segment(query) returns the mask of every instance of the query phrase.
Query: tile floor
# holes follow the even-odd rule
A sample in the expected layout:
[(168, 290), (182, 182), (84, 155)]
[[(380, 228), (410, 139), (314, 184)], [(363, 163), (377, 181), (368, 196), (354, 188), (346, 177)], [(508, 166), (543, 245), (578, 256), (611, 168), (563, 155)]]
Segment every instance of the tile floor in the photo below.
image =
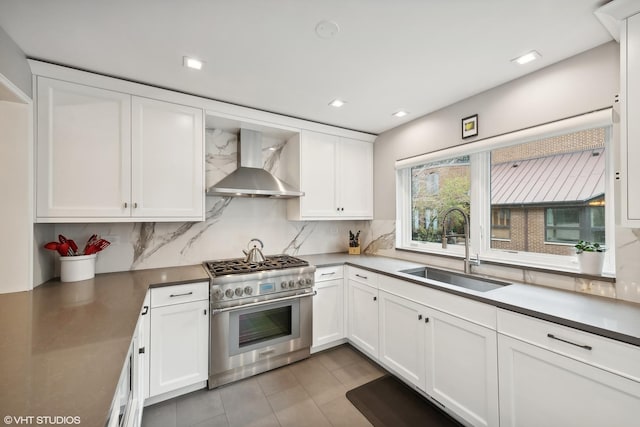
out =
[(355, 427), (371, 425), (345, 397), (347, 391), (381, 376), (386, 372), (348, 345), (342, 346), (312, 355), (309, 359), (212, 390), (202, 390), (145, 408), (143, 415), (143, 427), (218, 426), (241, 427), (295, 427), (336, 426)]

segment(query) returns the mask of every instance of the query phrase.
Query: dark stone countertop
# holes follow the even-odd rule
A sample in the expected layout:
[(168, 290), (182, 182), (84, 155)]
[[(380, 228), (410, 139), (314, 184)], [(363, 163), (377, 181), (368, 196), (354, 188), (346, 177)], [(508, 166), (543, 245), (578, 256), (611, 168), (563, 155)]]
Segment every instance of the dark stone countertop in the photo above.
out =
[(0, 295), (0, 414), (3, 420), (8, 416), (64, 416), (79, 417), (82, 426), (104, 426), (106, 421), (147, 290), (151, 286), (160, 286), (210, 280), (203, 267), (198, 265), (102, 274), (90, 280), (63, 283), (58, 280), (52, 280), (30, 291)]

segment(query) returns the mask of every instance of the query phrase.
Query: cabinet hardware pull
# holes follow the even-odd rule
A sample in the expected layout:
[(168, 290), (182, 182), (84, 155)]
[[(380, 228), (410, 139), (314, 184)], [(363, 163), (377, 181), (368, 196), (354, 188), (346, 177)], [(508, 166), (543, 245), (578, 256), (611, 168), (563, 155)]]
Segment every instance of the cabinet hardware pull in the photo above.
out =
[(265, 356), (270, 354), (275, 353), (276, 350), (274, 349), (268, 349), (270, 350), (263, 351), (258, 354), (260, 356)]
[(373, 299), (373, 301), (377, 301), (377, 297), (374, 296)]
[(126, 202), (124, 202), (124, 208), (128, 208), (128, 203)]
[(427, 316), (425, 319), (425, 323), (428, 323), (429, 322), (429, 318)]
[(418, 316), (418, 320), (422, 320), (423, 317), (420, 313)]
[(179, 294), (171, 294), (170, 297), (174, 297), (185, 296), (192, 295), (193, 293), (193, 291), (190, 291), (190, 292)]
[(139, 347), (139, 354), (144, 354), (145, 352), (145, 347), (141, 347), (140, 349)]
[(575, 343), (565, 339), (557, 337), (554, 335), (548, 332), (547, 337), (575, 346), (588, 350), (592, 350), (592, 346), (580, 344)]
[(143, 312), (142, 310), (141, 315), (146, 315), (148, 312), (149, 308), (150, 307), (145, 305), (144, 307), (143, 305)]
[(138, 208), (138, 203), (136, 202), (134, 202), (133, 206), (134, 208)]
[(336, 272), (332, 272), (328, 273), (322, 273), (321, 276), (327, 276), (336, 274)]
[(207, 315), (207, 309), (204, 309), (204, 315)]
[(355, 274), (355, 276), (366, 280), (369, 278), (367, 276), (363, 276), (359, 274)]

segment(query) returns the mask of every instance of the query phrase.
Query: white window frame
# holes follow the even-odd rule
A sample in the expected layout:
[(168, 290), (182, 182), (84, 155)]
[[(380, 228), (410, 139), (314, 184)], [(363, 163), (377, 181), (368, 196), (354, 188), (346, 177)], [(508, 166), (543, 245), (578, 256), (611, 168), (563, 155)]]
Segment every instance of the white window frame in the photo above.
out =
[(480, 260), (526, 267), (535, 267), (553, 270), (578, 272), (578, 257), (495, 249), (491, 247), (490, 154), (492, 150), (583, 130), (601, 127), (607, 128), (606, 134), (605, 213), (605, 228), (607, 244), (603, 274), (615, 274), (615, 234), (614, 191), (612, 173), (614, 169), (613, 158), (614, 149), (612, 138), (612, 109), (608, 108), (578, 116), (458, 146), (396, 161), (397, 198), (396, 203), (396, 248), (433, 254), (460, 257), (464, 255), (464, 247), (460, 245), (449, 245), (447, 249), (442, 249), (438, 243), (411, 241), (411, 167), (422, 164), (470, 154), (471, 169), (470, 226), (470, 252), (473, 258), (477, 255)]

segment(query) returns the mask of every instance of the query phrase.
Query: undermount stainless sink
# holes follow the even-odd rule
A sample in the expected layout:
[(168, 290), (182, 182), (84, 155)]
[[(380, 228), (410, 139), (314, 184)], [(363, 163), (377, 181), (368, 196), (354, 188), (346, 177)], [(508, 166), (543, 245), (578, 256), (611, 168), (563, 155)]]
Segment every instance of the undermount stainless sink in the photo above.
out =
[(418, 277), (432, 280), (480, 292), (486, 292), (501, 288), (510, 285), (511, 283), (488, 279), (470, 276), (458, 273), (427, 267), (421, 267), (412, 269), (402, 270), (400, 272)]

